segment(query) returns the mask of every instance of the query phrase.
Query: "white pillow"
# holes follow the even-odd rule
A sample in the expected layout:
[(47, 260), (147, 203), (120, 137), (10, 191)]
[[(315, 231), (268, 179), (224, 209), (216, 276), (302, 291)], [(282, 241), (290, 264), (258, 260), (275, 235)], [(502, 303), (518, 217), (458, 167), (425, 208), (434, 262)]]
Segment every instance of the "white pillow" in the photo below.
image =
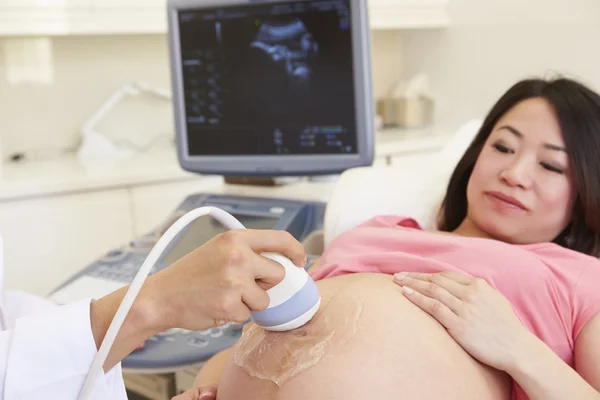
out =
[(463, 125), (449, 142), (440, 152), (418, 156), (411, 156), (388, 167), (365, 167), (350, 169), (342, 174), (326, 209), (324, 228), (324, 241), (325, 247), (338, 235), (378, 215), (390, 214), (407, 216), (415, 219), (426, 229), (435, 227), (435, 217), (447, 188), (448, 181), (456, 165), (481, 127), (482, 120), (474, 120)]

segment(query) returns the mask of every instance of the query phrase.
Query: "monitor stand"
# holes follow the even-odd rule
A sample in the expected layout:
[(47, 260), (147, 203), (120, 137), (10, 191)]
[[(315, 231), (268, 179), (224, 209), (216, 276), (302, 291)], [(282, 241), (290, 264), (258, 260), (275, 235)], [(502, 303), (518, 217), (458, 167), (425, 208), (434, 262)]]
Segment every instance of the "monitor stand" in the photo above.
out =
[(283, 186), (288, 184), (295, 183), (301, 181), (302, 177), (237, 177), (225, 176), (224, 179), (227, 184), (249, 185), (256, 186)]
[(259, 186), (278, 187), (300, 182), (306, 178), (309, 182), (327, 182), (325, 183), (335, 182), (339, 179), (340, 175), (315, 175), (317, 176), (299, 177), (231, 177), (225, 176), (224, 179), (226, 184)]
[(308, 179), (309, 182), (326, 182), (324, 183), (336, 182), (338, 181), (341, 175), (339, 174), (334, 174), (332, 175), (321, 175), (309, 176)]

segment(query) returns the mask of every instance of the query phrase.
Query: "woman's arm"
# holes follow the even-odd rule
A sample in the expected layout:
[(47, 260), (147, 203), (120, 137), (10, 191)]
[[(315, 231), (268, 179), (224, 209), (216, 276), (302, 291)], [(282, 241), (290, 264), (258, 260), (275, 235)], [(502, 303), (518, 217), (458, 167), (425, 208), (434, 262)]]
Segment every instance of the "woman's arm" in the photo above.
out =
[(587, 322), (576, 340), (575, 349), (575, 367), (579, 374), (597, 390), (600, 391), (600, 312)]
[(600, 341), (600, 315), (596, 315), (586, 325), (577, 339), (575, 347), (575, 364), (577, 372), (570, 367), (540, 340), (532, 334), (523, 343), (522, 351), (515, 359), (515, 363), (507, 371), (519, 384), (531, 400), (564, 400), (569, 399), (588, 400), (596, 400), (600, 399)]

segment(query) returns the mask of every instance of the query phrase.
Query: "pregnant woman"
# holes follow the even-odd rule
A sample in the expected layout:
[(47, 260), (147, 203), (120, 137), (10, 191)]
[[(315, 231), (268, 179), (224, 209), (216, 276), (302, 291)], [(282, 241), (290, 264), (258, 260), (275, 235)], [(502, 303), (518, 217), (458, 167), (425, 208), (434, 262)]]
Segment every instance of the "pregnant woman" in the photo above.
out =
[(495, 105), (453, 173), (439, 215), (437, 231), (426, 232), (410, 217), (380, 216), (337, 237), (325, 251), (319, 263), (312, 271), (324, 301), (313, 321), (298, 330), (283, 333), (267, 332), (249, 323), (236, 347), (214, 357), (199, 373), (196, 387), (179, 397), (183, 399), (216, 398), (220, 400), (271, 399), (299, 400), (310, 399), (599, 399), (600, 378), (600, 210), (600, 96), (580, 84), (567, 79), (528, 80), (517, 83)]

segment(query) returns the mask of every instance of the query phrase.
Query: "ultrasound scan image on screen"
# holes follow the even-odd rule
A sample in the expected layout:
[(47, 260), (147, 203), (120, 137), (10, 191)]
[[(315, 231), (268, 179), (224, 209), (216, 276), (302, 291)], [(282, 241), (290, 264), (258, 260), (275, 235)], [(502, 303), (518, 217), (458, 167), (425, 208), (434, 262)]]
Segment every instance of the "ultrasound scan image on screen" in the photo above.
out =
[(351, 21), (350, 0), (316, 0), (312, 1), (253, 4), (183, 11), (179, 15), (180, 49), (189, 155), (357, 154), (357, 142)]

